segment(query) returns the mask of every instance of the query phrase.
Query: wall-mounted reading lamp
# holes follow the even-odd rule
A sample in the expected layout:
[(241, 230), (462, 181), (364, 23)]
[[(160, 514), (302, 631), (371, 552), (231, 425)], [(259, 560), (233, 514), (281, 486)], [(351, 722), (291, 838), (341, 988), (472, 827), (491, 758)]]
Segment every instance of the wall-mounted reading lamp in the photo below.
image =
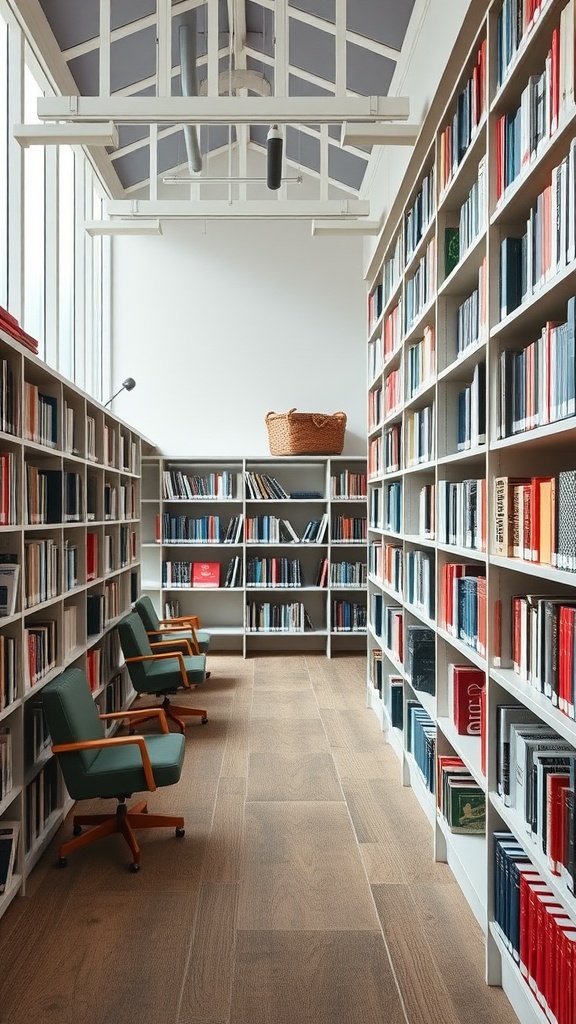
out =
[(120, 389), (106, 402), (104, 407), (108, 406), (123, 390), (129, 391), (133, 390), (136, 385), (136, 382), (133, 378), (129, 377), (123, 381)]

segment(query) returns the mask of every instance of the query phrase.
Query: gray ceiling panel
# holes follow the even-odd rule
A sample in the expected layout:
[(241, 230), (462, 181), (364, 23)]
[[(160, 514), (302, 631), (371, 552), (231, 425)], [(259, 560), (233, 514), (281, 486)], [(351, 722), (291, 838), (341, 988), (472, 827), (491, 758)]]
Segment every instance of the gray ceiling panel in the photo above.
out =
[(296, 9), (315, 16), (334, 24), (335, 20), (335, 0), (292, 0), (289, 6)]
[(313, 83), (311, 83), (295, 75), (289, 75), (289, 92), (290, 96), (334, 96), (334, 90), (325, 89)]
[(97, 96), (99, 92), (99, 57), (97, 49), (68, 61), (68, 67), (73, 77), (80, 95), (91, 96)]
[(366, 169), (367, 164), (363, 159), (345, 150), (340, 149), (334, 146), (329, 146), (328, 166), (330, 177), (342, 182), (353, 188), (359, 190), (361, 186)]
[(95, 38), (99, 35), (99, 0), (85, 0), (81, 3), (74, 3), (72, 11), (70, 0), (40, 0), (41, 6), (60, 48), (63, 50)]
[(118, 128), (119, 144), (118, 148), (120, 149), (139, 141), (148, 138), (149, 134), (148, 126), (142, 125), (120, 125)]
[(232, 126), (231, 137), (229, 133), (229, 126), (220, 124), (221, 125), (200, 126), (200, 145), (202, 153), (208, 153), (221, 148), (227, 145), (231, 139), (233, 144), (236, 140), (236, 131), (234, 126)]
[(149, 147), (142, 147), (134, 151), (121, 157), (114, 161), (114, 168), (124, 188), (128, 188), (136, 182), (146, 180), (149, 176), (150, 170)]
[(289, 24), (289, 60), (292, 65), (310, 73), (334, 82), (335, 76), (335, 37), (330, 34), (291, 18)]
[(266, 148), (266, 140), (268, 129), (268, 127), (263, 125), (252, 125), (250, 128), (250, 137), (251, 141)]
[(112, 42), (111, 47), (110, 72), (110, 84), (112, 92), (125, 88), (156, 73), (156, 31), (154, 26), (149, 27), (133, 34)]
[(364, 96), (379, 95), (387, 95), (392, 77), (396, 66), (395, 62), (385, 57), (351, 43), (347, 43), (347, 88)]
[(251, 0), (246, 0), (246, 39), (247, 45), (270, 57), (274, 56), (274, 13)]
[(302, 166), (313, 170), (318, 171), (320, 166), (320, 144), (319, 140), (290, 126), (287, 126), (285, 136), (285, 152), (287, 157), (295, 163)]
[(249, 56), (248, 55), (246, 63), (247, 69), (257, 71), (263, 75), (269, 83), (271, 88), (271, 95), (274, 95), (275, 85), (274, 68), (272, 65), (264, 63)]
[(414, 5), (415, 0), (358, 0), (358, 2), (347, 2), (347, 28), (364, 36), (393, 47), (399, 50), (401, 48)]
[(156, 4), (155, 0), (111, 0), (110, 21), (112, 29), (116, 29), (130, 24), (135, 21), (148, 16), (154, 14), (156, 9)]

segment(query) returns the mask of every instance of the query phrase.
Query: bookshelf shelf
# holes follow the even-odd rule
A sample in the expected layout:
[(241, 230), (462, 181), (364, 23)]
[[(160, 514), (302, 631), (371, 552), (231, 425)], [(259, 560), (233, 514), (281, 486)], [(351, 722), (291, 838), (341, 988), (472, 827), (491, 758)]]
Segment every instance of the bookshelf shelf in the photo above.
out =
[[(30, 872), (72, 805), (49, 746), (42, 722), (40, 695), (44, 686), (67, 666), (79, 666), (92, 678), (94, 696), (100, 710), (119, 710), (129, 700), (131, 688), (119, 657), (114, 658), (113, 628), (137, 594), (140, 571), (139, 538), (141, 437), (98, 403), (0, 331), (0, 358), (3, 382), (0, 391), (0, 416), (12, 426), (0, 433), (0, 563), (10, 596), (0, 620), (0, 742), (6, 754), (0, 774), (0, 821), (16, 821), (20, 827), (14, 870), (6, 891), (0, 895), (0, 915), (17, 894), (24, 894)], [(88, 612), (95, 600), (102, 607), (96, 635), (89, 634)], [(8, 567), (18, 565), (17, 575)], [(110, 657), (100, 657), (104, 648)]]
[[(573, 43), (576, 0), (487, 0), (471, 5), (396, 200), (392, 202), (367, 274), (369, 294), (376, 294), (394, 257), (403, 278), (389, 309), (402, 308), (407, 324), (391, 362), (371, 379), (372, 392), (381, 389), (380, 426), (370, 429), (369, 453), (385, 453), (368, 479), (370, 567), (387, 566), (369, 575), (367, 698), (400, 761), (402, 782), (413, 788), (435, 833), (435, 858), (449, 863), (486, 935), (486, 979), (491, 984), (502, 984), (523, 1023), (546, 1019), (494, 925), (500, 859), (506, 856), (494, 833), (509, 834), (576, 924), (576, 860), (572, 851), (557, 849), (553, 863), (570, 881), (551, 872), (542, 837), (552, 811), (552, 772), (569, 795), (555, 809), (571, 836), (575, 827), (576, 729), (575, 719), (576, 574), (565, 567), (576, 563), (576, 415), (576, 256), (576, 141), (576, 60)], [(453, 835), (429, 791), (431, 774), (442, 805), (469, 785), (485, 822), (485, 835)], [(433, 407), (432, 438), (425, 463), (415, 462), (410, 436), (416, 410)], [(536, 804), (507, 807), (498, 795), (507, 777), (533, 780)], [(424, 254), (435, 251), (435, 271), (410, 325), (415, 273), (426, 268)], [(418, 363), (422, 350), (412, 349), (425, 325), (434, 339), (432, 365)], [(402, 370), (401, 404), (394, 380), (385, 381), (396, 368)], [(510, 744), (510, 758), (522, 759), (506, 767), (508, 727), (519, 742)], [(403, 729), (391, 726), (402, 696)], [(419, 393), (410, 394), (418, 373), (428, 379)], [(532, 561), (507, 556), (514, 551), (532, 553)], [(472, 719), (482, 736), (465, 734)], [(396, 434), (385, 434), (391, 420), (399, 428)], [(561, 941), (552, 929), (550, 950)]]
[[(347, 650), (366, 650), (366, 460), (358, 457), (268, 457), (233, 459), (173, 458), (158, 454), (143, 459), (143, 478), (151, 516), (141, 551), (147, 591), (162, 616), (167, 605), (179, 604), (177, 614), (196, 614), (214, 636), (213, 643), (219, 649), (240, 650), (245, 657), (258, 650), (269, 649), (310, 649), (325, 652), (328, 657)], [(209, 476), (233, 478), (235, 497), (218, 504), (199, 496), (178, 514), (191, 517), (221, 515), (221, 521), (214, 525), (215, 537), (210, 543), (172, 539), (167, 533), (173, 501), (160, 486), (171, 488), (186, 486), (185, 479), (194, 480), (201, 489)], [(193, 564), (201, 560), (216, 562), (219, 585), (208, 589), (170, 584), (176, 573), (193, 574)], [(232, 516), (239, 520), (233, 543), (220, 539)], [(353, 574), (360, 565), (363, 579), (356, 586)], [(153, 530), (157, 539), (153, 544), (148, 537)]]

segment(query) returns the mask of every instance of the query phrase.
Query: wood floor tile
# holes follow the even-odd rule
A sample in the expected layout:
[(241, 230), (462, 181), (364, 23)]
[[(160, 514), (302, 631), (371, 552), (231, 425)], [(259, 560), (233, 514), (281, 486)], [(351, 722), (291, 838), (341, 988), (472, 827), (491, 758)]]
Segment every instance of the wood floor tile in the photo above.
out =
[(462, 1024), (450, 998), (450, 994), (434, 960), (433, 953), (424, 933), (420, 921), (420, 910), (408, 886), (398, 885), (373, 886), (374, 895), (383, 931), (407, 1013), (410, 1024), (431, 1024), (436, 1021), (445, 1024)]
[(383, 743), (383, 737), (374, 713), (366, 707), (358, 711), (321, 709), (321, 716), (332, 747), (347, 747), (358, 752), (366, 752), (380, 749)]
[(290, 753), (299, 750), (303, 752), (328, 751), (329, 745), (323, 725), (319, 718), (303, 719), (296, 721), (291, 721), (278, 718), (261, 718), (251, 723), (250, 734), (250, 752), (260, 752), (275, 751), (281, 753)]
[(225, 780), (219, 791), (215, 806), (213, 822), (206, 846), (202, 876), (203, 882), (233, 882), (238, 881), (243, 831), (245, 796), (245, 779), (240, 779)]
[(318, 705), (309, 687), (308, 690), (303, 692), (290, 690), (266, 691), (255, 691), (252, 708), (252, 721), (262, 718), (276, 718), (289, 719), (292, 723), (301, 719), (308, 720), (319, 717)]
[(251, 802), (246, 804), (246, 819), (241, 868), (238, 927), (244, 929), (374, 929), (378, 925), (357, 846), (344, 804), (311, 802)]
[(205, 884), (201, 887), (196, 913), (188, 963), (186, 967), (177, 1024), (225, 1024), (229, 1019), (234, 964), (235, 930), (237, 895), (237, 884)]
[(357, 751), (344, 746), (331, 748), (331, 754), (340, 778), (353, 780), (360, 779), (366, 780), (377, 779), (385, 779), (389, 784), (398, 785), (400, 778), (400, 767), (397, 759), (392, 754), (392, 758), (386, 754), (386, 747), (383, 743), (369, 751)]
[(107, 1021), (116, 1024), (172, 1024), (176, 1022), (181, 983), (187, 961), (194, 901), (184, 893), (159, 895), (135, 890), (131, 892), (98, 893), (83, 900), (69, 900), (65, 912), (51, 921), (49, 931), (34, 934), (34, 942), (26, 931), (15, 935), (10, 960), (3, 958), (0, 1000), (2, 1024), (22, 1024), (33, 1021), (51, 1024), (100, 1024)]
[(248, 932), (241, 931), (238, 936), (230, 1024), (377, 1024), (406, 1024), (383, 942), (379, 933), (358, 931), (281, 933), (272, 931)]
[(320, 752), (283, 754), (265, 752), (250, 754), (247, 796), (247, 800), (268, 801), (284, 801), (288, 800), (319, 801), (343, 800), (342, 792), (332, 759), (329, 754)]

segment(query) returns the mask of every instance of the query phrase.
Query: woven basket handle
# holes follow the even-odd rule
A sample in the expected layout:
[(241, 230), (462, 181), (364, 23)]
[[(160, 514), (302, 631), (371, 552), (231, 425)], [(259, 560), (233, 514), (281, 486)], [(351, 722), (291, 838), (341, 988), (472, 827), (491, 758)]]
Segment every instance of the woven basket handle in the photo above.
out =
[(313, 414), (311, 418), (313, 423), (316, 428), (321, 429), (325, 427), (329, 420), (331, 420), (337, 417), (341, 419), (346, 415), (341, 411), (340, 411), (332, 415), (327, 415)]

